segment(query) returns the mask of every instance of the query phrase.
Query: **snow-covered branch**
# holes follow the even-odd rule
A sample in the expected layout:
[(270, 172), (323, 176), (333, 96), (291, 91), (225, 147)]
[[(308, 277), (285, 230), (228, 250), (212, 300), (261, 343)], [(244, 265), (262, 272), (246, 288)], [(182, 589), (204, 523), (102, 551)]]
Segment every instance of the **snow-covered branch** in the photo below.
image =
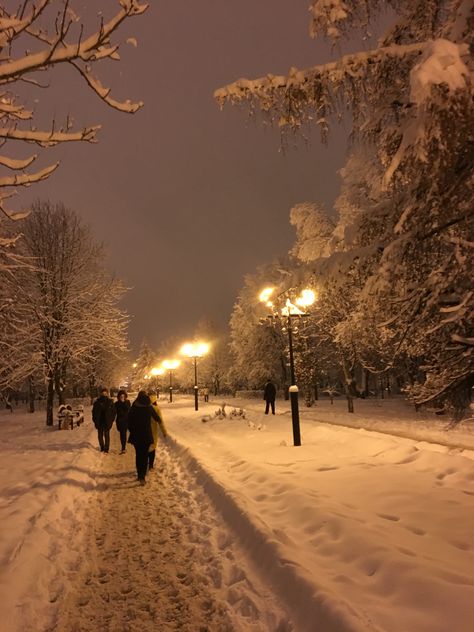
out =
[(214, 96), (221, 108), (227, 103), (234, 105), (248, 104), (252, 113), (258, 108), (272, 118), (277, 120), (280, 127), (287, 126), (298, 128), (305, 122), (313, 120), (322, 127), (327, 128), (327, 115), (357, 104), (356, 96), (365, 96), (370, 98), (371, 82), (375, 76), (385, 76), (392, 73), (394, 64), (398, 67), (398, 73), (404, 67), (408, 73), (414, 61), (424, 51), (425, 43), (393, 45), (364, 52), (346, 55), (336, 61), (302, 70), (291, 68), (288, 76), (275, 76), (270, 74), (265, 77), (252, 80), (240, 79), (215, 91)]

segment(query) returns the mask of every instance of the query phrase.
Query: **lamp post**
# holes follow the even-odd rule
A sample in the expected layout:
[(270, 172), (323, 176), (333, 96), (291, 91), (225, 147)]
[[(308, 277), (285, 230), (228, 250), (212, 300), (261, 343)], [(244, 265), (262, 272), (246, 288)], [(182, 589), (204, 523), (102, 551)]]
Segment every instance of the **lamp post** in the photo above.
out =
[(201, 342), (199, 343), (187, 343), (182, 346), (180, 353), (188, 357), (193, 359), (194, 363), (194, 388), (195, 410), (198, 411), (198, 391), (197, 368), (197, 359), (203, 357), (209, 350), (209, 344)]
[(163, 368), (153, 367), (151, 370), (151, 375), (155, 377), (155, 388), (157, 393), (157, 397), (159, 397), (159, 389), (158, 376), (159, 376), (163, 375), (164, 371), (164, 369)]
[(164, 369), (169, 371), (169, 400), (171, 404), (173, 400), (173, 395), (172, 376), (173, 370), (177, 369), (180, 364), (180, 360), (165, 360), (161, 363)]
[[(293, 335), (292, 318), (306, 317), (308, 315), (298, 307), (308, 307), (313, 304), (316, 299), (315, 293), (309, 289), (304, 289), (296, 300), (294, 304), (287, 298), (285, 307), (280, 310), (281, 316), (286, 317), (287, 324), (291, 383), (289, 390), (292, 418), (292, 425), (294, 446), (301, 446), (301, 441), (299, 411), (299, 404), (298, 400), (299, 390), (296, 384), (296, 378), (294, 362)], [(275, 308), (270, 298), (276, 288), (268, 287), (263, 290), (259, 296), (259, 300), (272, 310), (271, 318), (279, 318), (278, 312)]]

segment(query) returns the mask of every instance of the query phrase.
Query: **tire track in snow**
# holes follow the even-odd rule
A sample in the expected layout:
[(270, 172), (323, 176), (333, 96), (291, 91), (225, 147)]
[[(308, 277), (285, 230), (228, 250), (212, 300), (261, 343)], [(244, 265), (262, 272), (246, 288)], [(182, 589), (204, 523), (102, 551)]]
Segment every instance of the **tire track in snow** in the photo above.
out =
[(273, 594), (261, 584), (206, 495), (193, 481), (186, 469), (181, 467), (176, 456), (165, 450), (158, 451), (156, 469), (148, 474), (146, 486), (142, 488), (136, 483), (132, 448), (124, 457), (112, 453), (104, 457), (104, 476), (90, 504), (90, 524), (83, 527), (84, 534), (80, 542), (76, 539), (76, 562), (56, 580), (55, 593), (62, 592), (55, 624), (51, 629), (57, 632), (88, 632), (94, 630), (121, 632), (145, 632), (158, 630), (188, 632), (291, 632), (293, 627)]

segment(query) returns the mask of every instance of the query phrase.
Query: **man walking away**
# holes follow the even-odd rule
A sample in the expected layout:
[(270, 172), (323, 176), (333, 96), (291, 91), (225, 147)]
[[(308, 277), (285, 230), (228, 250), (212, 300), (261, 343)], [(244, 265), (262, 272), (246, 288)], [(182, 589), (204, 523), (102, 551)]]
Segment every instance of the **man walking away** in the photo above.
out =
[(132, 405), (128, 417), (128, 427), (130, 432), (129, 441), (135, 448), (137, 477), (140, 484), (145, 486), (145, 479), (148, 467), (148, 455), (150, 447), (154, 442), (151, 424), (152, 417), (157, 423), (160, 419), (151, 404), (150, 398), (145, 391), (140, 391)]
[(269, 407), (271, 406), (272, 413), (274, 416), (275, 412), (276, 386), (269, 380), (266, 384), (264, 390), (264, 394), (263, 398), (266, 403), (265, 414), (269, 414)]
[(98, 439), (101, 452), (108, 453), (110, 444), (110, 430), (113, 424), (115, 417), (115, 409), (113, 400), (109, 398), (109, 392), (107, 388), (102, 388), (99, 396), (94, 402), (92, 410), (92, 416), (93, 422), (98, 432)]

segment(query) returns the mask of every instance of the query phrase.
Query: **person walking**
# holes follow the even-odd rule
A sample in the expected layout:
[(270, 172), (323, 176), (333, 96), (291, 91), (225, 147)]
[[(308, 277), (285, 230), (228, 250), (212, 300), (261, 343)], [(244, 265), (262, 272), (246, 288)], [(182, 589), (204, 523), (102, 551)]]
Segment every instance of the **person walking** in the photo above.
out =
[(120, 454), (124, 454), (126, 451), (128, 420), (128, 416), (131, 404), (128, 398), (127, 393), (124, 389), (120, 389), (117, 394), (117, 400), (114, 404), (116, 416), (116, 426), (119, 433), (120, 434), (121, 450)]
[(148, 454), (150, 447), (153, 443), (153, 435), (151, 425), (152, 417), (157, 423), (159, 419), (157, 413), (151, 405), (151, 400), (145, 391), (140, 391), (137, 396), (130, 409), (128, 417), (128, 427), (130, 434), (128, 441), (134, 446), (136, 454), (136, 461), (137, 477), (140, 484), (145, 485), (146, 476), (148, 465)]
[(162, 413), (158, 405), (158, 401), (157, 394), (152, 391), (149, 395), (152, 406), (158, 416), (158, 422), (152, 416), (151, 423), (151, 427), (153, 438), (153, 443), (150, 445), (148, 453), (148, 466), (149, 470), (153, 469), (155, 459), (157, 443), (159, 434), (158, 430), (159, 428), (165, 440), (168, 435), (164, 422)]
[(113, 424), (115, 417), (115, 409), (113, 400), (109, 396), (109, 392), (107, 388), (101, 388), (100, 395), (94, 402), (92, 410), (92, 416), (93, 422), (98, 432), (98, 439), (101, 452), (108, 453), (110, 445), (110, 430)]
[(265, 410), (265, 414), (268, 414), (271, 405), (272, 414), (275, 415), (275, 411), (276, 387), (269, 379), (266, 384), (264, 390), (264, 394), (263, 398), (266, 403)]

